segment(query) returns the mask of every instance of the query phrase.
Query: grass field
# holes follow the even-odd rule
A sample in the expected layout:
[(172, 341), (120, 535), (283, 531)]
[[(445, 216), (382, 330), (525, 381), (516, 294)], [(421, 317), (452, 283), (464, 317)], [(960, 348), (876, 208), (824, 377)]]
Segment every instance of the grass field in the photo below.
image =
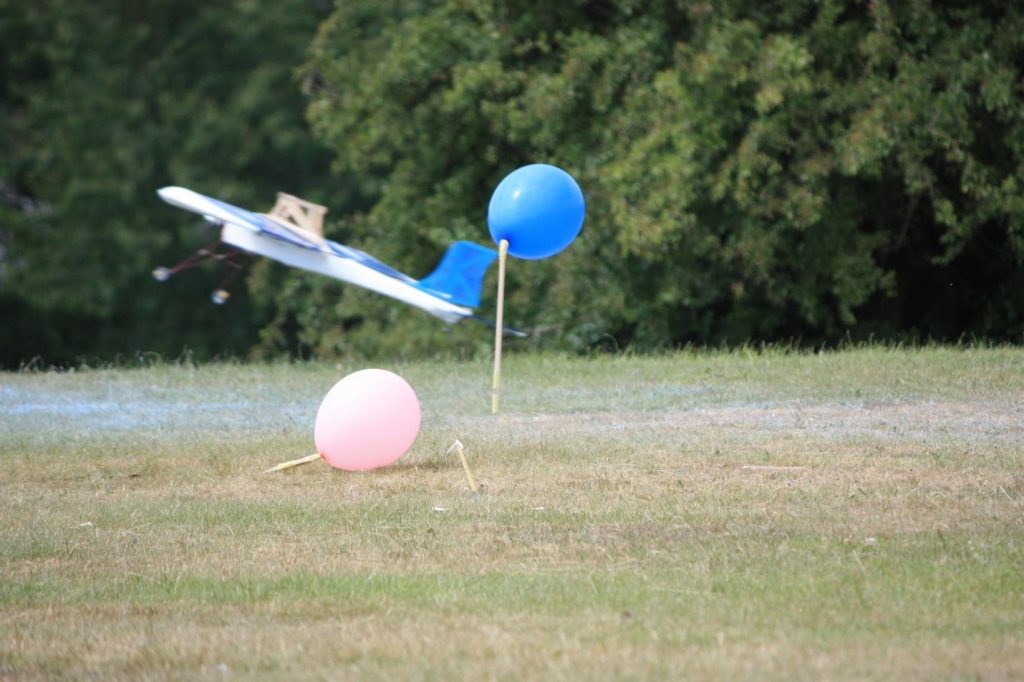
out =
[[(400, 372), (417, 389), (424, 411), (422, 432), (408, 455), (390, 469), (349, 475), (318, 463), (267, 476), (264, 468), (312, 452), (312, 425), (320, 399), (337, 379), (360, 366), (222, 365), (0, 374), (0, 679), (909, 679), (1024, 679), (1024, 349), (864, 349), (822, 354), (745, 351), (583, 359), (506, 357), (502, 415), (491, 416), (486, 362), (379, 365)], [(459, 438), (483, 491), (470, 493), (458, 458), (445, 452)]]

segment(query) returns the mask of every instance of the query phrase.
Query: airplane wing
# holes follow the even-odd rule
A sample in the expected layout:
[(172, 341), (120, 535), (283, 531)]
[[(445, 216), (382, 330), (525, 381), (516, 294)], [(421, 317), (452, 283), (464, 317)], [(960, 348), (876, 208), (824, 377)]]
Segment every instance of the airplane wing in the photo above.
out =
[[(418, 307), (449, 322), (476, 317), (472, 309), (479, 305), (481, 288), (486, 271), (497, 257), (497, 251), (471, 242), (459, 241), (452, 244), (435, 270), (421, 280), (416, 280), (360, 250), (310, 234), (303, 229), (291, 226), (269, 215), (252, 212), (185, 188), (172, 186), (158, 190), (159, 196), (167, 203), (198, 214), (222, 226), (221, 240), (225, 243), (247, 252), (265, 256), (286, 264), (340, 279)], [(158, 268), (161, 281), (179, 269)], [(217, 291), (223, 301), (228, 293)]]
[(302, 236), (299, 232), (289, 229), (267, 215), (253, 212), (185, 188), (172, 186), (158, 190), (158, 194), (165, 202), (183, 209), (202, 215), (213, 222), (234, 224), (256, 233), (262, 234), (306, 248), (322, 251), (322, 246), (312, 239)]

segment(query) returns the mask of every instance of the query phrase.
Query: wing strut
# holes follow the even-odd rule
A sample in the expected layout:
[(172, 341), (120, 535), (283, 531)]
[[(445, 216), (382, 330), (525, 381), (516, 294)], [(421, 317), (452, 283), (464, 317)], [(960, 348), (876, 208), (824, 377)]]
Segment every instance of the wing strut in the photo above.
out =
[[(178, 273), (195, 267), (208, 260), (216, 261), (222, 263), (222, 275), (218, 286), (211, 295), (212, 302), (219, 305), (225, 303), (230, 296), (227, 288), (238, 276), (244, 269), (248, 261), (247, 254), (242, 250), (225, 246), (223, 242), (219, 239), (199, 249), (191, 255), (172, 267), (158, 267), (152, 271), (153, 278), (159, 282), (165, 282)], [(221, 250), (222, 245), (226, 247)]]

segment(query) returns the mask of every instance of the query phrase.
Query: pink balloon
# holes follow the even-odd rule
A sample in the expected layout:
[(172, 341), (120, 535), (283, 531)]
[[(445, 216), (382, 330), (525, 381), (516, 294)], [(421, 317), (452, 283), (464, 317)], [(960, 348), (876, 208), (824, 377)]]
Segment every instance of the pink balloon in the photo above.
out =
[(418, 434), (421, 422), (421, 412), (418, 399), (412, 387), (399, 375), (381, 369), (366, 369), (352, 373), (336, 383), (323, 399), (316, 418), (315, 429), (315, 445), (322, 458), (334, 467), (349, 471), (366, 471), (390, 465), (399, 459), (408, 451)]

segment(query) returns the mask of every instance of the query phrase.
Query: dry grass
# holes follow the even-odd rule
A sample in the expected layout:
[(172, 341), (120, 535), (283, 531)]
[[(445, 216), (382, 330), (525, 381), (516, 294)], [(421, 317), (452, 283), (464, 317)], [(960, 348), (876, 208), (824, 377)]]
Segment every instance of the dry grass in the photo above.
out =
[[(0, 678), (549, 679), (777, 678), (782, 679), (1014, 679), (1024, 676), (1024, 356), (1020, 349), (900, 350), (873, 348), (821, 355), (749, 352), (582, 359), (514, 356), (506, 361), (505, 414), (490, 416), (486, 364), (427, 363), (393, 366), (418, 389), (424, 409), (424, 429), (409, 455), (393, 468), (354, 476), (316, 464), (269, 477), (259, 472), (279, 461), (308, 454), (316, 405), (333, 381), (356, 367), (227, 365), (2, 375), (0, 381)], [(444, 451), (458, 437), (484, 490), (470, 493), (459, 460)], [(743, 469), (744, 465), (793, 466), (792, 470)]]

